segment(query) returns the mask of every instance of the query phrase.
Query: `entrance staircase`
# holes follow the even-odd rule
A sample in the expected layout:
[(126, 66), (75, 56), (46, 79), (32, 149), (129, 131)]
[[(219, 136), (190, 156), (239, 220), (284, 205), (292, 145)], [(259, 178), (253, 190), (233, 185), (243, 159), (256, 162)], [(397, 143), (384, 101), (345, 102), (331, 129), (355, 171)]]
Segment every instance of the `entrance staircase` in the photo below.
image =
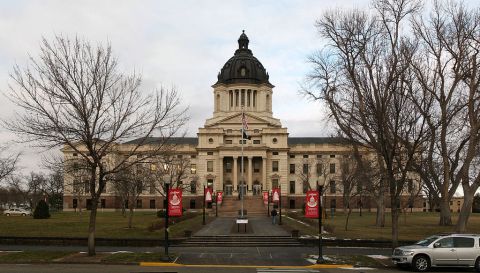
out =
[[(244, 210), (246, 210), (246, 216), (267, 216), (267, 207), (263, 203), (262, 196), (244, 196)], [(224, 196), (222, 204), (218, 208), (218, 216), (223, 217), (237, 217), (239, 212), (241, 208), (241, 200), (238, 199), (238, 197), (230, 196)]]
[(233, 235), (217, 235), (215, 236), (193, 236), (187, 240), (181, 243), (180, 246), (187, 247), (256, 247), (289, 247), (304, 246), (297, 239), (290, 236), (249, 236), (241, 235), (237, 236)]

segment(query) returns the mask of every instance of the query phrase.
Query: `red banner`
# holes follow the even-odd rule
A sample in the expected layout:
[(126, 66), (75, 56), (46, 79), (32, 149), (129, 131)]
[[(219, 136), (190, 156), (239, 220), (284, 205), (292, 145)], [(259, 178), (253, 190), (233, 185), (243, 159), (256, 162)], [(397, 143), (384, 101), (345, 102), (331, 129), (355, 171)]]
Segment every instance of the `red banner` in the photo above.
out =
[(319, 216), (318, 209), (319, 211), (319, 195), (318, 191), (307, 191), (306, 195), (305, 206), (305, 217), (308, 218), (318, 218)]
[(212, 195), (213, 193), (212, 188), (206, 187), (205, 190), (205, 201), (208, 203), (212, 202)]
[(268, 192), (263, 192), (263, 201), (266, 206), (268, 204), (269, 194)]
[(279, 188), (276, 188), (272, 189), (272, 201), (275, 202), (279, 202), (280, 200), (280, 190)]
[(217, 199), (217, 204), (221, 204), (223, 201), (223, 192), (217, 192), (217, 197), (216, 201)]
[(182, 216), (182, 190), (177, 188), (178, 189), (169, 189), (168, 211), (168, 215), (171, 216)]

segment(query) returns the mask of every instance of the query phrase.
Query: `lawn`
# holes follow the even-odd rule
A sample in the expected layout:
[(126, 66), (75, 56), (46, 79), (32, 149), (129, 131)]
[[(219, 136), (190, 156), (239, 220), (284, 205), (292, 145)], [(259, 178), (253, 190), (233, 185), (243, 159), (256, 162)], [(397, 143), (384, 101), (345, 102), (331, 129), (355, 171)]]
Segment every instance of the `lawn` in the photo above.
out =
[[(53, 213), (50, 219), (34, 219), (31, 217), (14, 217), (0, 216), (0, 234), (3, 236), (36, 237), (86, 237), (88, 233), (89, 211), (80, 214), (73, 212), (61, 212)], [(133, 228), (127, 229), (128, 218), (123, 217), (120, 212), (103, 212), (99, 211), (97, 215), (96, 233), (96, 237), (101, 238), (130, 238), (153, 239), (163, 239), (164, 233), (163, 224), (164, 220), (157, 217), (155, 212), (135, 212), (133, 220)], [(170, 234), (171, 238), (184, 237), (184, 230), (197, 230), (201, 228), (202, 214), (195, 214), (192, 218), (181, 222), (171, 217), (170, 226)], [(154, 229), (150, 228), (153, 225), (158, 227)]]
[[(382, 239), (391, 240), (391, 222), (390, 213), (386, 215), (385, 227), (381, 228), (374, 225), (375, 221), (375, 213), (363, 213), (361, 217), (358, 213), (352, 213), (349, 220), (348, 231), (345, 230), (346, 215), (341, 212), (337, 212), (332, 218), (330, 214), (323, 222), (326, 230), (332, 233), (324, 237), (350, 238), (353, 239), (359, 238), (368, 239)], [(399, 240), (418, 240), (432, 234), (454, 231), (455, 226), (450, 226), (444, 227), (438, 226), (439, 217), (439, 213), (418, 212), (402, 214), (399, 219)], [(318, 234), (318, 221), (310, 219), (305, 219), (299, 213), (295, 214), (289, 213), (291, 217), (302, 222), (307, 222), (309, 227), (287, 217), (282, 219), (287, 229), (296, 229), (300, 230), (300, 235), (314, 235)], [(480, 214), (472, 214), (469, 219), (469, 223), (467, 227), (469, 233), (480, 233)], [(459, 214), (453, 214), (453, 221), (455, 222)]]

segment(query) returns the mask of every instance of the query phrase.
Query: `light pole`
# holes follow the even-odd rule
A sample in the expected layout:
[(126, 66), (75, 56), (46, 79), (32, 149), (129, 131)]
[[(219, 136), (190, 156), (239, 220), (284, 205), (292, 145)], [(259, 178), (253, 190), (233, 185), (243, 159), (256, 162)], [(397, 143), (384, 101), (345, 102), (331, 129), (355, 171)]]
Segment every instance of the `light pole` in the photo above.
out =
[[(170, 180), (171, 176), (165, 178), (165, 190), (166, 202), (163, 203), (166, 205), (165, 212), (165, 236), (164, 234), (165, 241), (164, 248), (165, 246), (164, 254), (165, 252), (164, 259), (165, 261), (169, 261), (170, 259), (168, 252), (169, 240), (169, 236), (168, 232), (169, 232), (168, 228), (169, 220), (169, 194)], [(169, 174), (170, 169), (168, 164), (164, 164), (164, 169), (165, 173)]]
[[(324, 180), (320, 180), (320, 176), (317, 181), (318, 201), (319, 199), (318, 210), (318, 229), (319, 233), (318, 246), (318, 258), (316, 262), (318, 264), (322, 264), (326, 261), (323, 259), (322, 244), (322, 195), (324, 184)], [(319, 182), (319, 181), (323, 181), (323, 182)]]
[(203, 216), (202, 225), (205, 225), (206, 224), (205, 217), (205, 206), (206, 190), (206, 186), (204, 183), (203, 194)]

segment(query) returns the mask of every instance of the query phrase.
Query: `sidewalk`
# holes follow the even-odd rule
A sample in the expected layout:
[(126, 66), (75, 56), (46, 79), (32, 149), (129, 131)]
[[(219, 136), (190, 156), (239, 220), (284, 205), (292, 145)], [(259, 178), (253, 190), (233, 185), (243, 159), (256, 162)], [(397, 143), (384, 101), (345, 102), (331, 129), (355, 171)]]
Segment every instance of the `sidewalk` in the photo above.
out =
[[(193, 235), (198, 236), (227, 236), (231, 235), (242, 236), (289, 236), (290, 234), (277, 224), (278, 225), (273, 225), (270, 217), (262, 217), (257, 216), (255, 217), (249, 217), (248, 219), (249, 223), (248, 232), (244, 233), (241, 232), (237, 233), (236, 222), (235, 218), (220, 217), (211, 222)], [(244, 229), (240, 226), (240, 230)]]

